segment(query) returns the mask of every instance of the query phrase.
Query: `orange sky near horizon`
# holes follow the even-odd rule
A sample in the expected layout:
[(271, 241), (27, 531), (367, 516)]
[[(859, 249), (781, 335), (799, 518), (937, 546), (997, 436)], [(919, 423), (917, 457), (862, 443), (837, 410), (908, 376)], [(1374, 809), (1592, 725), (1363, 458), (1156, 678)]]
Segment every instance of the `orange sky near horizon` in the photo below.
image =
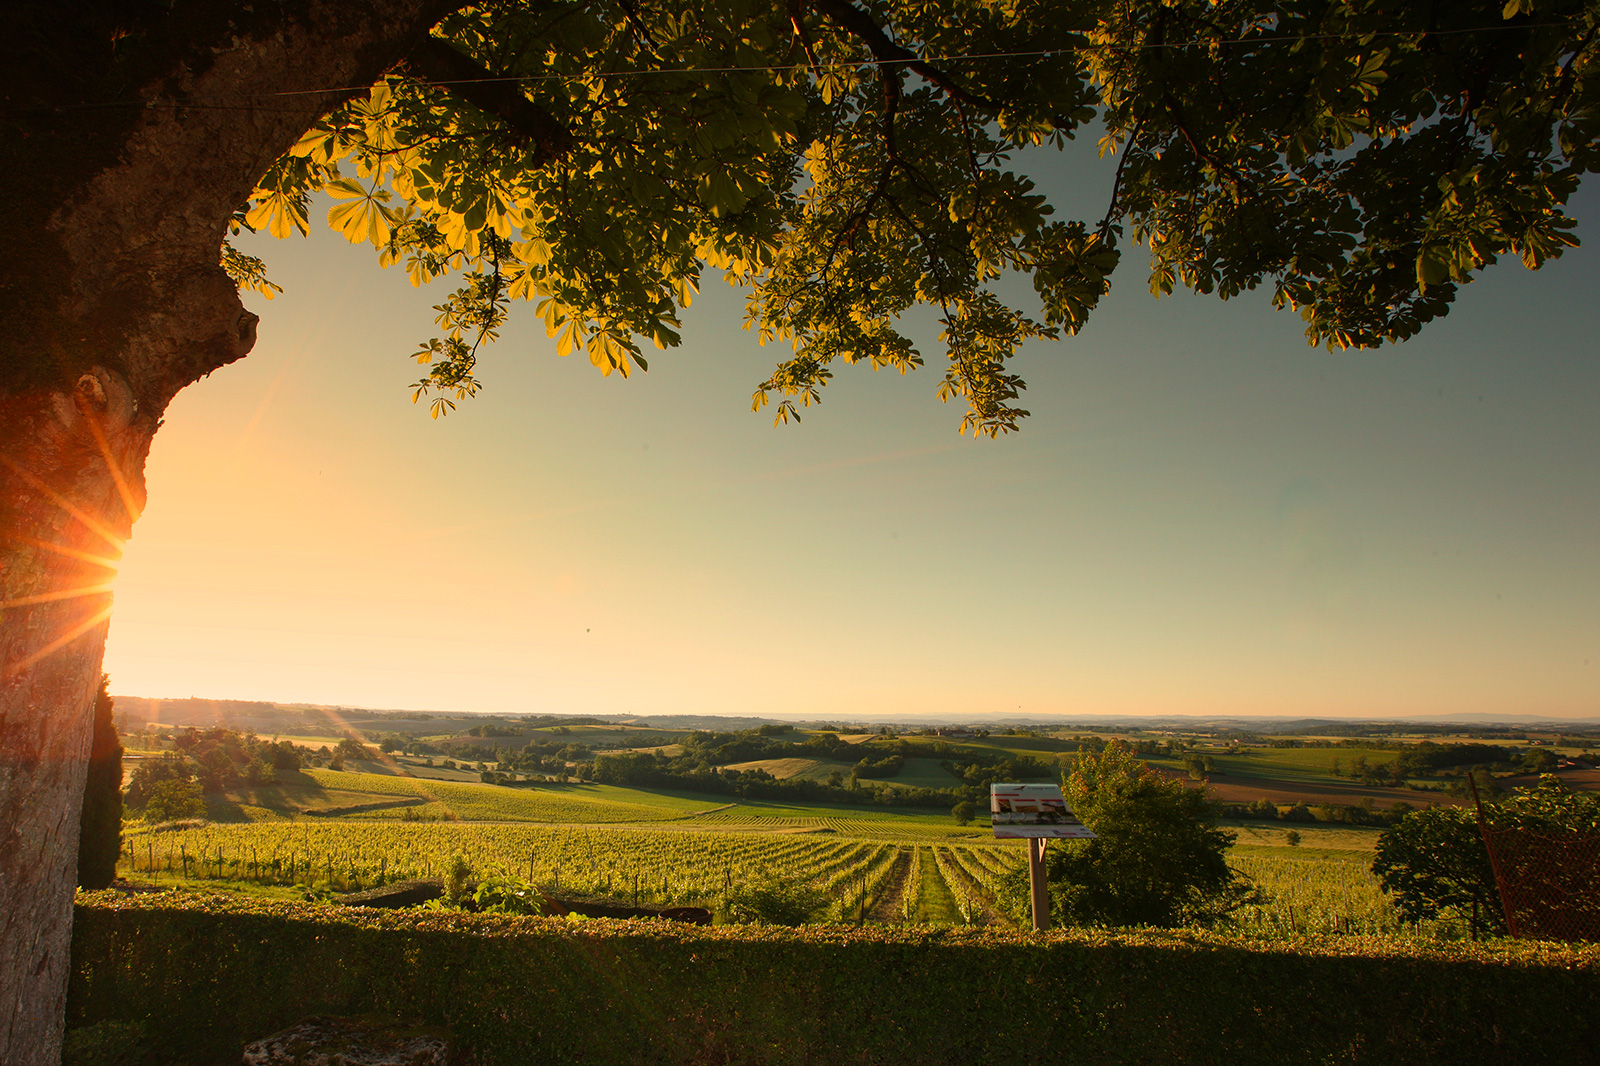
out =
[(749, 394), (774, 359), (739, 328), (740, 298), (715, 282), (688, 314), (683, 348), (654, 355), (648, 375), (603, 380), (584, 360), (561, 360), (526, 307), (482, 362), (487, 391), (438, 423), (407, 401), (415, 343), (432, 335), (433, 292), (420, 293), (330, 232), (302, 241), (249, 243), (288, 291), (275, 301), (246, 300), (263, 318), (255, 353), (180, 394), (155, 442), (148, 469), (149, 504), (123, 560), (106, 660), (114, 692), (416, 709), (572, 714), (716, 713), (861, 720), (876, 715), (1421, 715), (1475, 713), (1600, 717), (1600, 311), (1591, 295), (1600, 260), (1584, 248), (1536, 275), (1506, 264), (1466, 290), (1457, 309), (1407, 345), (1332, 355), (1305, 346), (1296, 317), (1271, 311), (1265, 299), (1149, 298), (1135, 261), (1080, 338), (1029, 347), (1019, 359), (1033, 416), (1016, 437), (976, 442), (956, 436), (961, 411), (933, 399), (938, 351), (921, 322), (930, 369), (903, 379), (847, 367), (799, 427), (749, 413)]

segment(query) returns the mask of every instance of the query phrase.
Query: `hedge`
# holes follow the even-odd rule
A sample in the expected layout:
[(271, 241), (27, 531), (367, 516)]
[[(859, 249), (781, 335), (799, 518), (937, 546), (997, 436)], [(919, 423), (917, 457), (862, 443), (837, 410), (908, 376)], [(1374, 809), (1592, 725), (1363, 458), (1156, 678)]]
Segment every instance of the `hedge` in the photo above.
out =
[(451, 1029), (477, 1066), (560, 1064), (744, 1064), (750, 1066), (1028, 1063), (1252, 1066), (1257, 1063), (1488, 1064), (1600, 1063), (1600, 948), (1516, 942), (1481, 944), (1352, 937), (1257, 942), (1203, 933), (1065, 931), (1047, 934), (884, 927), (693, 927), (658, 921), (572, 920), (339, 908), (170, 892), (136, 897), (83, 893), (77, 906), (68, 1027), (147, 1033), (156, 1061), (174, 1064), (238, 1063), (242, 1045), (314, 1013), (385, 1016)]

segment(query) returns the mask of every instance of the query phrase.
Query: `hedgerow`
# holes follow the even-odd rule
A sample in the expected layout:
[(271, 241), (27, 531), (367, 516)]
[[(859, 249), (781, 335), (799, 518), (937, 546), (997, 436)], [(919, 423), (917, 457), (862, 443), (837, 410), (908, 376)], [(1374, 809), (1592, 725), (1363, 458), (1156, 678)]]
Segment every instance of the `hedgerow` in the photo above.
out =
[(1600, 1040), (1600, 948), (1515, 942), (1472, 943), (1356, 937), (1249, 940), (1196, 932), (1063, 931), (1046, 934), (876, 926), (694, 927), (659, 921), (594, 921), (355, 909), (172, 892), (130, 898), (113, 893), (84, 893), (77, 904), (69, 1026), (144, 1032), (150, 1059), (175, 1066), (238, 1062), (242, 1044), (315, 1013), (379, 1015), (450, 1028), (477, 1065), (738, 1063), (750, 1066), (968, 1065), (1007, 1062), (1248, 1066), (1255, 1063), (1450, 1064), (1594, 1063)]

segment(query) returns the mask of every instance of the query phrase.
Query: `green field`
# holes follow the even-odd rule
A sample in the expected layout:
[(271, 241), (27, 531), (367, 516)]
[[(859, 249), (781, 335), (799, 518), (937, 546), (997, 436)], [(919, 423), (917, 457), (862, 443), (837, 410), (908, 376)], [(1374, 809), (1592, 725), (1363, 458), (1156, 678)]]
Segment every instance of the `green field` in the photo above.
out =
[[(772, 758), (729, 764), (726, 769), (746, 771), (761, 769), (780, 779), (796, 778), (824, 781), (836, 772), (845, 778), (849, 777), (854, 764), (838, 760), (798, 757)], [(875, 779), (900, 787), (947, 789), (958, 785), (962, 782), (942, 767), (938, 758), (906, 758), (900, 772), (891, 778)]]
[[(653, 904), (721, 906), (734, 888), (768, 879), (818, 885), (828, 897), (831, 918), (927, 924), (1011, 924), (997, 893), (998, 880), (1025, 861), (1021, 842), (995, 842), (981, 826), (960, 827), (945, 813), (925, 809), (791, 804), (584, 784), (527, 788), (420, 780), (389, 775), (311, 770), (282, 785), (237, 794), (235, 823), (128, 829), (123, 871), (136, 879), (252, 887), (259, 891), (346, 890), (415, 877), (442, 876), (457, 854), (465, 857), (476, 875), (512, 875), (569, 894)], [(1230, 827), (1239, 837), (1229, 861), (1261, 886), (1267, 901), (1236, 912), (1229, 927), (1254, 935), (1407, 932), (1369, 871), (1376, 830), (1316, 825), (1296, 826), (1301, 846), (1288, 847), (1285, 826), (1247, 824)], [(403, 817), (456, 819), (411, 825)]]
[(290, 775), (278, 785), (232, 791), (228, 798), (238, 805), (289, 815), (353, 806), (374, 808), (349, 814), (364, 818), (413, 818), (476, 821), (511, 821), (567, 824), (651, 822), (679, 818), (720, 806), (716, 799), (670, 798), (659, 794), (601, 785), (557, 785), (513, 788), (468, 781), (445, 781), (372, 773), (310, 769)]
[(1356, 759), (1364, 757), (1370, 766), (1386, 765), (1395, 761), (1399, 753), (1390, 750), (1345, 748), (1271, 748), (1254, 750), (1247, 754), (1231, 755), (1219, 753), (1212, 756), (1217, 773), (1289, 781), (1324, 781), (1334, 778), (1333, 770), (1336, 764), (1347, 778)]

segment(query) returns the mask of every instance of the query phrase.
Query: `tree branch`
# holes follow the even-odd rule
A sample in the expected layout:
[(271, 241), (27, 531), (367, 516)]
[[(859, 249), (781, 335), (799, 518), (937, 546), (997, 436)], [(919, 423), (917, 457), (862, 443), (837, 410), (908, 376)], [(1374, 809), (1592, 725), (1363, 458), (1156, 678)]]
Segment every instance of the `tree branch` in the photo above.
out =
[(915, 54), (892, 40), (871, 16), (847, 0), (816, 0), (815, 8), (836, 26), (859, 38), (878, 61), (903, 65), (957, 100), (993, 114), (999, 114), (1000, 104), (963, 89), (951, 76), (922, 60)]
[(492, 80), (499, 77), (438, 37), (429, 36), (406, 56), (401, 65), (405, 72), (418, 79), (445, 89), (470, 105), (504, 123), (510, 140), (519, 147), (530, 147), (535, 165), (544, 165), (564, 155), (571, 148), (572, 136), (565, 126), (544, 109), (527, 98), (515, 80)]
[(1109, 203), (1104, 217), (1097, 230), (1098, 234), (1104, 238), (1115, 220), (1120, 196), (1124, 172), (1140, 134), (1141, 123), (1136, 121), (1127, 142), (1122, 146), (1122, 153), (1116, 170)]

